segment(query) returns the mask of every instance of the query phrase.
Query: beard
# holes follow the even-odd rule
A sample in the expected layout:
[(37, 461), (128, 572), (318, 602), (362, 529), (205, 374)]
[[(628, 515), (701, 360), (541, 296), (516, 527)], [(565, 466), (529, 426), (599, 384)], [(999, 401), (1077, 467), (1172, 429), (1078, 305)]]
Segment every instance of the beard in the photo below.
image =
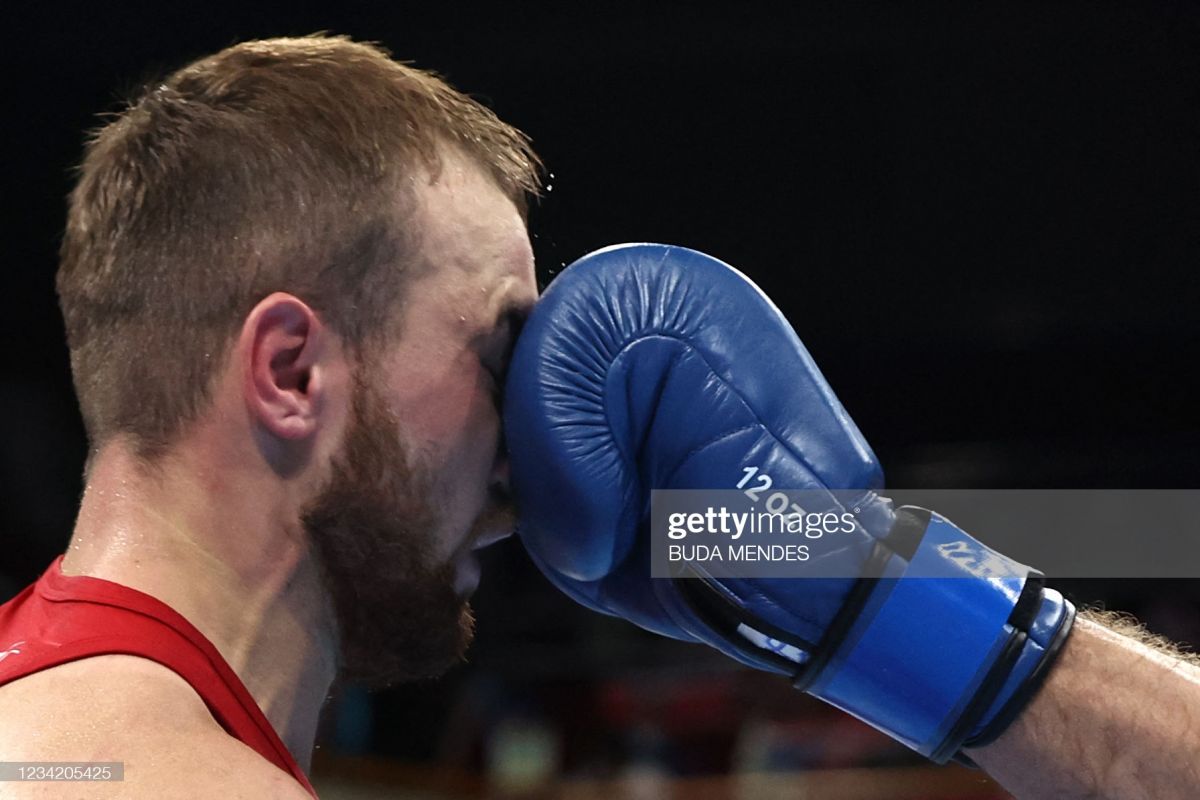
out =
[(435, 538), (443, 526), (435, 505), (434, 482), (429, 470), (421, 468), (403, 444), (398, 423), (360, 365), (355, 371), (351, 418), (342, 452), (332, 460), (330, 479), (300, 516), (313, 547), (338, 628), (340, 677), (376, 689), (404, 681), (435, 677), (462, 660), (473, 636), (474, 620), (468, 600), (455, 591), (455, 565), (449, 560), (439, 563), (435, 555)]

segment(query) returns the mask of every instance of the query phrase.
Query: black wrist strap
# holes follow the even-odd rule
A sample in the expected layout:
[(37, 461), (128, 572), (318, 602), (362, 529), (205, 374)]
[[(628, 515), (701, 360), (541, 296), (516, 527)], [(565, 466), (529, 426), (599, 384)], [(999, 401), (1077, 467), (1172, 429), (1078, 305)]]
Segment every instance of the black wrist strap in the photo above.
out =
[(1044, 576), (1039, 572), (1031, 570), (1022, 587), (1022, 591), (1008, 618), (1007, 625), (1014, 630), (1001, 653), (988, 671), (984, 679), (966, 707), (941, 743), (928, 757), (936, 763), (944, 763), (962, 747), (964, 741), (983, 717), (1003, 688), (1023, 652), (1028, 639), (1028, 632), (1034, 621), (1042, 600), (1044, 585)]
[[(907, 508), (897, 515), (891, 531), (884, 538), (876, 540), (860, 577), (855, 581), (838, 611), (818, 642), (812, 642), (748, 613), (700, 576), (672, 578), (676, 589), (692, 611), (707, 625), (720, 632), (728, 642), (754, 659), (771, 663), (776, 670), (792, 675), (794, 688), (805, 692), (818, 677), (842, 644), (848, 631), (858, 619), (872, 594), (878, 587), (881, 577), (894, 555), (909, 561), (920, 543), (929, 524), (931, 512), (917, 508)], [(809, 654), (809, 659), (797, 669), (796, 662), (753, 645), (736, 631), (743, 624), (767, 636)]]
[(860, 578), (856, 582), (804, 667), (793, 679), (793, 687), (801, 691), (807, 691), (817, 679), (828, 663), (841, 646), (850, 629), (858, 619), (872, 594), (878, 587), (880, 579), (894, 555), (908, 562), (917, 549), (930, 522), (931, 512), (921, 508), (906, 508), (898, 511), (892, 528), (886, 537), (877, 540)]
[(1072, 629), (1077, 611), (1072, 603), (1066, 603), (1064, 618), (1050, 643), (1048, 645), (1042, 659), (1031, 674), (999, 711), (996, 716), (981, 733), (965, 742), (963, 746), (969, 748), (983, 747), (994, 742), (1012, 723), (1037, 694), (1059, 656)]

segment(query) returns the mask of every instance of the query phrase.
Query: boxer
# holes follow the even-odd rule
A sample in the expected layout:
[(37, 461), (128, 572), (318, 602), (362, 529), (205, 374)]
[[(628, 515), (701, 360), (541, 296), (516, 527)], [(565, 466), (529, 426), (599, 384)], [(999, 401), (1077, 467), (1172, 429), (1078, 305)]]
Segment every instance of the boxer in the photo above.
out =
[[(89, 798), (300, 798), (313, 794), (306, 775), (321, 709), (338, 674), (376, 685), (437, 674), (460, 659), (473, 631), (469, 602), (479, 574), (472, 550), (512, 531), (499, 419), (500, 381), (519, 319), (538, 293), (524, 211), (527, 197), (539, 189), (539, 166), (525, 136), (434, 76), (395, 62), (380, 48), (333, 36), (245, 42), (185, 67), (149, 89), (92, 137), (71, 199), (57, 282), (80, 406), (90, 442), (85, 491), (69, 548), (34, 585), (0, 608), (0, 761), (123, 762), (124, 781), (87, 785)], [(3, 797), (79, 797), (78, 783), (3, 783)]]

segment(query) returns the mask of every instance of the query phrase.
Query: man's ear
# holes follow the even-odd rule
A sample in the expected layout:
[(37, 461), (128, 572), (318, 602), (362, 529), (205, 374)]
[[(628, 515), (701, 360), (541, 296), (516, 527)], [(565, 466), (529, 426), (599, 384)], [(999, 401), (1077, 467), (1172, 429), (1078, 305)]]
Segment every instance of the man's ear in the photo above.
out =
[(245, 319), (240, 342), (244, 368), (243, 379), (243, 397), (252, 416), (267, 431), (280, 439), (297, 441), (311, 437), (316, 429), (320, 412), (325, 400), (325, 375), (319, 358), (328, 351), (330, 333), (310, 306), (291, 294), (276, 292), (259, 302)]

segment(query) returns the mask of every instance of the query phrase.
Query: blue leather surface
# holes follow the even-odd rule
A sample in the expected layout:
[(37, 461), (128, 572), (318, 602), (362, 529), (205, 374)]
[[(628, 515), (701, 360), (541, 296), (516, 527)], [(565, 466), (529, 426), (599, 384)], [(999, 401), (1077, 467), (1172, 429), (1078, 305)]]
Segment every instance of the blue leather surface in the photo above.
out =
[[(750, 621), (750, 634), (719, 629), (674, 580), (650, 578), (648, 522), (652, 489), (734, 489), (750, 465), (771, 476), (777, 489), (850, 490), (863, 524), (815, 556), (836, 568), (828, 574), (857, 575), (874, 552), (883, 552), (886, 576), (924, 575), (870, 584), (864, 605), (810, 690), (928, 755), (979, 732), (1032, 673), (1063, 626), (1065, 602), (1055, 593), (1041, 597), (1031, 636), (1007, 623), (1030, 571), (980, 544), (946, 520), (933, 516), (910, 563), (878, 543), (891, 532), (895, 516), (889, 501), (877, 494), (884, 477), (875, 456), (782, 314), (759, 289), (732, 267), (696, 251), (661, 244), (618, 245), (585, 256), (560, 274), (541, 298), (517, 342), (506, 388), (505, 423), (522, 539), (536, 564), (557, 587), (584, 605), (665, 635), (706, 643), (751, 666), (788, 674), (798, 673), (849, 598), (856, 579), (726, 579), (710, 581), (708, 588), (723, 606)], [(1016, 667), (986, 690), (1000, 692), (970, 728), (958, 730), (1001, 654), (1017, 652)], [(786, 632), (789, 649), (759, 630)]]

